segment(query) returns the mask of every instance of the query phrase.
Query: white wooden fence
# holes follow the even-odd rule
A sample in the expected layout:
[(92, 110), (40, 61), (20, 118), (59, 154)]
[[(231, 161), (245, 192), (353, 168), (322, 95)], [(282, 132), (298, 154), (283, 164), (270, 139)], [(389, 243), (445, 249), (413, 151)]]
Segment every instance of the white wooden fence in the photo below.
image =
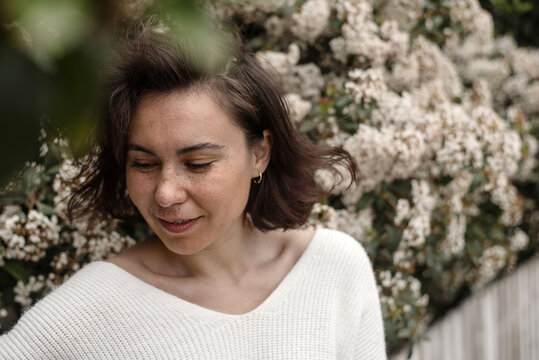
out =
[[(450, 312), (442, 319), (429, 329), (427, 335), (429, 339), (415, 345), (411, 359), (416, 360), (524, 360), (539, 360), (539, 258), (535, 258), (522, 265), (513, 273), (474, 295), (460, 306)], [(390, 358), (394, 360), (406, 360), (407, 352), (403, 351)]]

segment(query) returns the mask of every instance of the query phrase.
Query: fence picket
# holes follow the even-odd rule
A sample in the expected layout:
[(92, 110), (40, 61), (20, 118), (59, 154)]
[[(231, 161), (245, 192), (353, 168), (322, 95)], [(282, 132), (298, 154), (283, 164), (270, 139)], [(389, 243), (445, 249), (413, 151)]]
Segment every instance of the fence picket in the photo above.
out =
[[(451, 311), (442, 319), (431, 327), (427, 333), (428, 340), (421, 341), (415, 345), (411, 360), (449, 359), (518, 360), (539, 360), (539, 258), (535, 258), (522, 265), (513, 273), (475, 294), (457, 308)], [(404, 350), (391, 357), (392, 360), (401, 360), (406, 359), (406, 351)]]

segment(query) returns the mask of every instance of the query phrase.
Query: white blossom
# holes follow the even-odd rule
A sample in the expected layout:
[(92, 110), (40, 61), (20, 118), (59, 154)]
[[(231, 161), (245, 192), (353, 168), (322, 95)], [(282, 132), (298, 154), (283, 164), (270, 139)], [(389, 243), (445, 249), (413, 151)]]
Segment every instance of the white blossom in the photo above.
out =
[(507, 250), (500, 245), (495, 245), (491, 247), (486, 249), (481, 256), (480, 261), (480, 266), (477, 272), (477, 280), (473, 287), (478, 287), (484, 285), (490, 281), (505, 267), (508, 255)]
[(431, 229), (431, 222), (430, 220), (431, 214), (437, 202), (437, 196), (431, 192), (430, 186), (425, 180), (412, 180), (412, 199), (414, 204), (411, 217), (405, 230), (404, 230), (402, 239), (399, 246), (405, 249), (409, 247), (419, 247), (423, 245), (427, 236), (430, 235)]
[(513, 175), (513, 178), (522, 181), (526, 181), (535, 182), (539, 181), (537, 173), (534, 173), (534, 169), (539, 165), (539, 141), (532, 135), (527, 134), (523, 136), (522, 141), (523, 150), (522, 155), (522, 159), (517, 173)]
[(423, 10), (424, 0), (391, 0), (386, 2), (380, 13), (382, 18), (386, 20), (392, 20), (396, 21), (401, 29), (406, 30), (412, 29), (416, 24), (418, 20), (423, 14)]
[(396, 215), (394, 219), (394, 223), (397, 225), (401, 224), (403, 220), (408, 219), (411, 215), (410, 202), (406, 199), (400, 199), (397, 201), (396, 214)]
[(532, 80), (539, 80), (539, 52), (537, 49), (525, 48), (516, 48), (511, 50), (513, 51), (508, 52), (513, 69), (516, 74)]
[(19, 280), (14, 288), (15, 298), (15, 302), (19, 303), (23, 307), (23, 312), (27, 310), (31, 305), (33, 301), (32, 298), (32, 293), (37, 293), (45, 288), (46, 284), (44, 275), (41, 274), (37, 276), (30, 276), (27, 284)]
[(513, 226), (518, 224), (521, 222), (523, 214), (522, 201), (517, 189), (514, 185), (509, 182), (508, 178), (504, 175), (501, 175), (496, 179), (494, 187), (491, 191), (491, 199), (493, 203), (499, 206), (502, 210), (502, 214), (499, 221), (504, 225), (509, 226)]
[(529, 242), (529, 237), (525, 232), (520, 229), (517, 229), (510, 239), (510, 246), (513, 251), (519, 251), (525, 249)]
[(466, 81), (473, 81), (479, 79), (483, 79), (488, 82), (491, 89), (501, 88), (504, 82), (510, 74), (510, 69), (508, 63), (502, 60), (496, 59), (477, 58), (467, 63), (461, 74)]
[(535, 81), (527, 86), (522, 93), (523, 100), (522, 101), (522, 106), (524, 110), (528, 113), (539, 113), (539, 81)]
[(372, 17), (372, 5), (367, 1), (358, 1), (340, 0), (335, 5), (338, 16), (344, 23), (341, 28), (342, 36), (345, 41), (346, 47), (346, 53), (355, 55), (358, 61), (366, 61), (371, 63), (374, 67), (382, 65), (391, 49), (390, 45), (379, 36), (379, 29)]
[(446, 0), (447, 5), (450, 9), (450, 15), (453, 21), (462, 25), (464, 29), (473, 34), (473, 36), (485, 42), (489, 42), (492, 40), (493, 28), (493, 20), (489, 13), (482, 9), (481, 6), (477, 0)]
[(382, 71), (379, 69), (370, 69), (366, 70), (356, 69), (348, 73), (348, 76), (354, 81), (349, 81), (345, 83), (345, 89), (352, 98), (356, 104), (363, 104), (368, 105), (374, 102), (376, 102), (384, 96), (387, 90), (384, 80)]
[(283, 79), (285, 89), (289, 92), (297, 93), (304, 98), (315, 101), (320, 97), (320, 92), (325, 85), (325, 82), (321, 74), (320, 68), (313, 63), (309, 63), (307, 64), (297, 65), (290, 68), (289, 71)]
[(300, 56), (300, 51), (298, 45), (293, 43), (288, 48), (288, 52), (286, 53), (279, 52), (273, 51), (257, 52), (257, 57), (263, 67), (267, 70), (271, 72), (276, 72), (281, 75), (286, 75), (290, 71), (292, 67), (298, 63)]
[(285, 20), (277, 16), (273, 15), (266, 20), (264, 24), (264, 28), (266, 29), (267, 33), (273, 37), (277, 38), (281, 37), (285, 30), (286, 24)]
[(397, 61), (393, 67), (391, 72), (388, 76), (387, 81), (388, 85), (392, 90), (396, 91), (400, 91), (409, 90), (416, 87), (419, 82), (419, 63), (416, 56), (406, 56), (397, 58)]
[(327, 205), (324, 205), (319, 203), (315, 203), (311, 212), (310, 220), (307, 226), (315, 229), (323, 227), (331, 229), (337, 229), (337, 213), (335, 209)]
[(345, 209), (337, 210), (336, 213), (336, 228), (347, 233), (365, 245), (370, 239), (369, 235), (372, 231), (372, 227), (374, 215), (371, 207), (357, 212)]
[(284, 98), (287, 104), (290, 112), (291, 118), (295, 123), (298, 123), (308, 114), (312, 107), (311, 102), (302, 99), (298, 94), (293, 93), (289, 93), (284, 96)]
[(292, 16), (292, 25), (290, 29), (295, 36), (312, 44), (324, 30), (326, 28), (330, 14), (330, 9), (327, 0), (308, 0), (303, 4), (299, 13), (294, 13)]
[(336, 59), (342, 63), (346, 63), (348, 56), (346, 41), (344, 38), (340, 37), (336, 37), (332, 39), (331, 39), (329, 44), (332, 51), (333, 55)]
[(446, 238), (442, 244), (442, 248), (445, 252), (449, 254), (454, 255), (461, 253), (464, 249), (465, 243), (465, 235), (467, 224), (466, 217), (462, 214), (452, 214), (450, 217), (450, 222), (448, 227), (446, 231)]

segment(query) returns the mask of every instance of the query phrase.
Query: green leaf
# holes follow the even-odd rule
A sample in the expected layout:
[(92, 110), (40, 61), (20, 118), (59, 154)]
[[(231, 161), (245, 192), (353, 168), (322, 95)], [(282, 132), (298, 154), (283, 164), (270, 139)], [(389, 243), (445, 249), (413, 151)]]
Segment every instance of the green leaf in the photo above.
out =
[(44, 163), (45, 167), (48, 169), (47, 172), (48, 174), (50, 169), (51, 168), (57, 165), (59, 165), (61, 159), (59, 150), (57, 146), (53, 144), (49, 143), (47, 145), (47, 152), (45, 156)]
[(8, 12), (27, 35), (31, 41), (21, 42), (18, 45), (29, 53), (43, 68), (50, 69), (55, 59), (62, 56), (72, 48), (82, 42), (87, 30), (91, 23), (92, 12), (91, 7), (92, 2), (81, 0), (43, 0), (41, 1), (14, 1), (19, 4), (18, 9), (10, 8)]
[(22, 186), (23, 190), (27, 195), (32, 193), (35, 189), (36, 185), (36, 183), (38, 180), (38, 175), (34, 168), (30, 167), (24, 171), (22, 178)]
[(380, 196), (375, 199), (375, 201), (374, 206), (376, 211), (383, 211), (388, 204), (387, 200)]
[(349, 116), (342, 116), (338, 117), (338, 123), (340, 127), (348, 133), (351, 134), (355, 134), (357, 131), (359, 127), (359, 123), (353, 119)]
[(285, 4), (285, 5), (280, 8), (279, 8), (278, 12), (281, 17), (287, 17), (293, 14), (296, 10), (294, 6), (287, 4)]
[(388, 236), (388, 247), (390, 251), (392, 251), (396, 250), (401, 240), (402, 236), (402, 231), (396, 228), (389, 225), (386, 225), (386, 229)]
[(57, 164), (57, 165), (52, 166), (46, 170), (45, 174), (48, 175), (56, 175), (59, 171), (61, 166), (59, 165), (61, 164)]
[(371, 117), (372, 113), (376, 107), (374, 106), (369, 106), (367, 107), (361, 107), (357, 109), (357, 114), (360, 120), (361, 119), (367, 119)]
[(28, 272), (22, 264), (18, 262), (10, 261), (5, 263), (3, 267), (10, 275), (11, 275), (17, 280), (21, 281), (26, 282), (28, 278)]
[(4, 205), (19, 204), (24, 204), (26, 200), (27, 197), (25, 193), (21, 191), (18, 191), (14, 192), (9, 192), (1, 194), (0, 195), (0, 204)]
[(262, 49), (262, 48), (264, 45), (264, 40), (262, 36), (258, 36), (249, 40), (249, 45), (254, 51)]
[(338, 110), (342, 111), (342, 109), (343, 109), (352, 102), (351, 98), (347, 96), (344, 96), (337, 99), (334, 104), (334, 107)]
[(473, 175), (472, 181), (469, 189), (469, 193), (473, 193), (482, 183), (485, 179), (485, 178), (481, 173), (477, 173)]
[(408, 348), (407, 354), (407, 358), (410, 359), (412, 355), (413, 351), (414, 343), (413, 341), (409, 341), (408, 344), (407, 348)]
[(335, 17), (331, 17), (329, 21), (329, 28), (333, 30), (337, 30), (341, 28), (343, 24), (343, 22), (339, 19)]
[(358, 212), (367, 208), (371, 206), (375, 200), (377, 198), (371, 193), (367, 194), (366, 194), (357, 202), (356, 207), (356, 212)]
[(490, 240), (497, 242), (501, 242), (505, 240), (507, 238), (505, 234), (502, 229), (498, 226), (491, 228), (490, 236)]
[(375, 259), (377, 254), (378, 247), (380, 243), (380, 238), (376, 236), (371, 239), (368, 243), (364, 245), (366, 251), (370, 259)]
[(399, 198), (405, 197), (406, 195), (411, 193), (411, 180), (407, 179), (405, 180), (399, 180), (392, 183), (392, 189), (394, 193), (398, 195)]
[(408, 328), (404, 328), (399, 331), (397, 335), (400, 338), (406, 338), (406, 339), (410, 337), (411, 335), (411, 333), (409, 329)]
[(50, 216), (55, 214), (55, 211), (53, 207), (49, 205), (38, 202), (37, 205), (37, 210), (45, 215)]

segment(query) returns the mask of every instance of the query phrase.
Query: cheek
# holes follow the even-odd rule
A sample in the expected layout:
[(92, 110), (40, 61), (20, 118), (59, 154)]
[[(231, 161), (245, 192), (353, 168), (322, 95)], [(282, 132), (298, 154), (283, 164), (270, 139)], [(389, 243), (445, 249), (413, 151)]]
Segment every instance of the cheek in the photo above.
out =
[(151, 200), (152, 192), (152, 183), (151, 179), (143, 174), (139, 174), (132, 172), (127, 171), (126, 174), (126, 185), (129, 196), (131, 200), (139, 210), (143, 210), (141, 206)]
[(227, 182), (227, 188), (223, 195), (227, 197), (226, 201), (235, 208), (240, 208), (242, 213), (248, 201), (251, 183), (251, 179), (248, 173), (241, 172), (237, 172), (234, 176), (230, 176), (230, 181)]
[(199, 199), (205, 202), (205, 204), (213, 204), (214, 208), (216, 203), (222, 211), (229, 214), (243, 212), (249, 196), (250, 184), (250, 179), (249, 175), (240, 170), (230, 168), (226, 171), (219, 171), (206, 179), (199, 182), (199, 186), (194, 185), (196, 189), (194, 193), (198, 195)]

